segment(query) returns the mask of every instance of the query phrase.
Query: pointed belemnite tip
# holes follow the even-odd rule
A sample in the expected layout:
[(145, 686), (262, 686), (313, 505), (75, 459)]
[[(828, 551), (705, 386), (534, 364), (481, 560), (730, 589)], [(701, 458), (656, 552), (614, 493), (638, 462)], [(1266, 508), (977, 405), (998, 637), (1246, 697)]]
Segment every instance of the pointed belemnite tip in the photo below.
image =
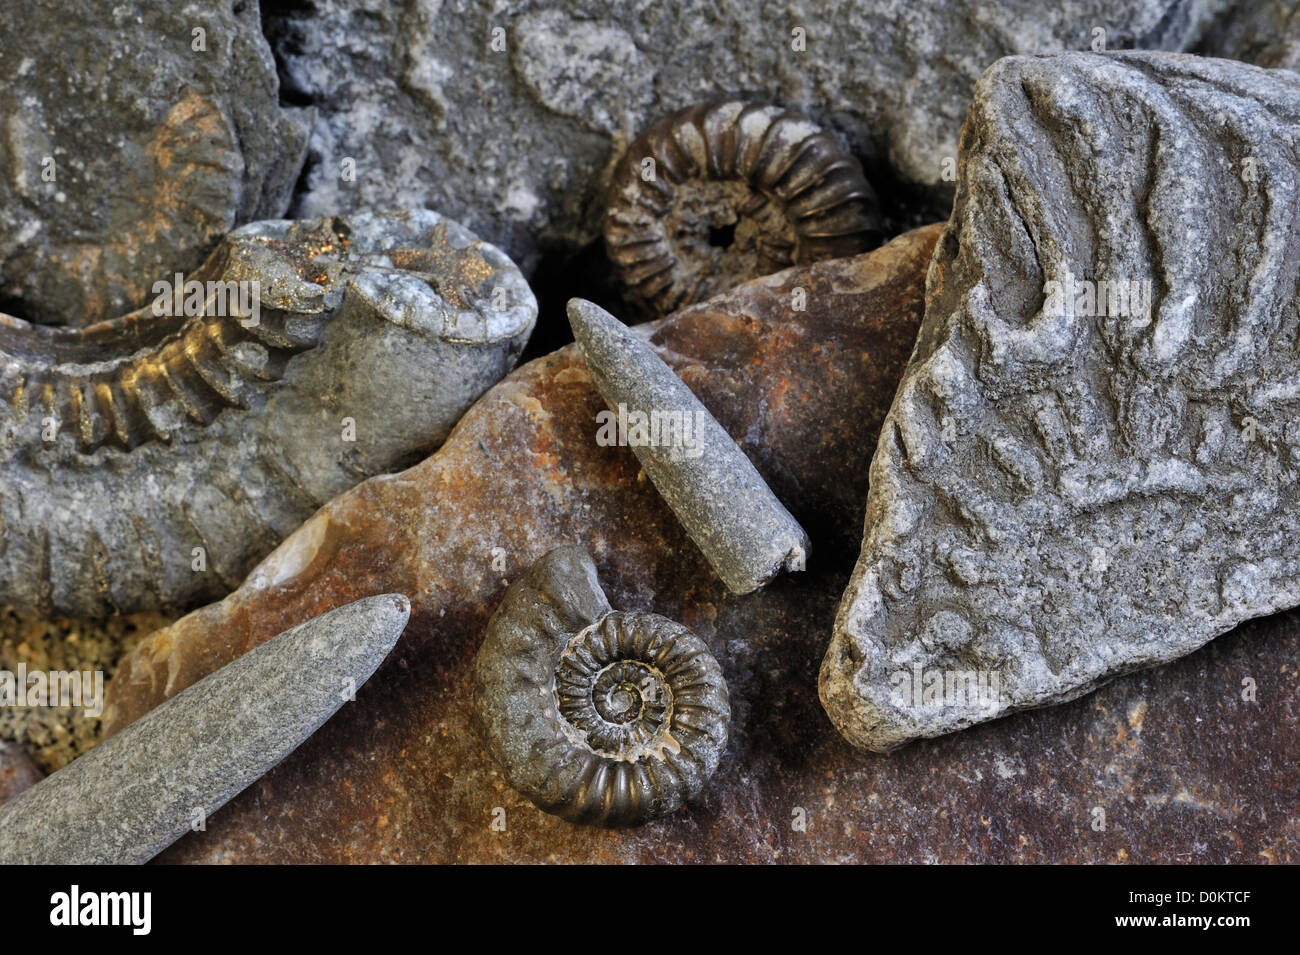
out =
[(573, 297), (567, 304), (567, 312), (574, 335), (579, 341), (590, 336), (595, 330), (620, 331), (625, 329), (624, 324), (608, 311), (588, 300)]
[(609, 314), (589, 300), (575, 297), (568, 300), (566, 308), (570, 323), (585, 322), (598, 318), (603, 314)]
[(339, 609), (351, 609), (360, 615), (365, 621), (370, 635), (378, 644), (385, 645), (390, 649), (395, 645), (405, 628), (410, 616), (411, 607), (409, 598), (405, 594), (389, 593), (360, 599)]

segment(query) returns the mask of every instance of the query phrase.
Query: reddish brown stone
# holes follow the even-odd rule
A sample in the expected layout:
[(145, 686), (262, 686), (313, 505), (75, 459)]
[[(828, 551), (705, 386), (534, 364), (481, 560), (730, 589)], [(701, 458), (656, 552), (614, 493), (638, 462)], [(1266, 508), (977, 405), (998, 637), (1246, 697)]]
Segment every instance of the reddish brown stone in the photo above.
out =
[[(340, 713), (291, 757), (164, 855), (172, 862), (805, 861), (1295, 861), (1300, 784), (1289, 770), (1300, 756), (1295, 676), (1300, 617), (1255, 623), (1250, 638), (1229, 635), (1176, 664), (1121, 679), (1080, 702), (1013, 717), (882, 757), (856, 751), (838, 737), (818, 704), (817, 675), (838, 601), (856, 555), (875, 429), (885, 415), (919, 321), (933, 227), (909, 234), (870, 255), (790, 270), (640, 329), (730, 431), (813, 538), (809, 569), (744, 598), (729, 595), (639, 471), (631, 449), (596, 447), (594, 417), (603, 406), (573, 349), (528, 364), (493, 389), (467, 414), (440, 453), (403, 474), (370, 480), (332, 502), (227, 600), (199, 611), (141, 644), (109, 686), (109, 725), (119, 727), (220, 664), (302, 619), (362, 596), (396, 590), (412, 597), (412, 623), (388, 662)], [(471, 707), (472, 663), (486, 622), (509, 580), (554, 545), (577, 542), (590, 548), (613, 605), (662, 613), (692, 627), (709, 643), (726, 673), (733, 711), (732, 737), (719, 769), (699, 801), (669, 819), (632, 831), (594, 831), (545, 815), (507, 787), (482, 748)], [(795, 286), (807, 289), (807, 311), (789, 309)], [(1245, 675), (1258, 684), (1257, 703), (1240, 697)], [(505, 809), (506, 831), (493, 828), (496, 808)], [(1106, 829), (1093, 829), (1097, 807), (1105, 809)]]
[(7, 741), (0, 740), (0, 804), (17, 796), (42, 779), (44, 775), (19, 747)]

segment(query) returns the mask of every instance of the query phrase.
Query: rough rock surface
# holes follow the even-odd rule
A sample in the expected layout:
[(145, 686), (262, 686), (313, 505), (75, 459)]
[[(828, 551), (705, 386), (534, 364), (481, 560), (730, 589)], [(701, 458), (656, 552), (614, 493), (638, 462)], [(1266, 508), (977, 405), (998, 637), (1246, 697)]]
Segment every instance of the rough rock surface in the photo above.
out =
[[(152, 306), (88, 330), (49, 329), (0, 315), (0, 601), (81, 617), (191, 606), (226, 594), (271, 550), (327, 500), (366, 477), (404, 467), (436, 448), (469, 405), (513, 367), (534, 325), (537, 308), (531, 289), (506, 255), (430, 209), (247, 224), (225, 239), (198, 277), (250, 289), (238, 308), (195, 304), (198, 315), (155, 316)], [(260, 306), (242, 311), (256, 281)]]
[[(152, 641), (109, 686), (117, 727), (241, 651), (326, 608), (398, 586), (412, 594), (412, 623), (388, 662), (350, 706), (280, 767), (164, 855), (167, 861), (985, 861), (1300, 861), (1299, 781), (1281, 768), (1300, 761), (1300, 705), (1294, 690), (1300, 627), (1293, 616), (1251, 625), (1252, 634), (1222, 638), (1194, 657), (1118, 681), (1084, 701), (1003, 721), (881, 758), (848, 747), (826, 720), (816, 697), (816, 662), (858, 548), (872, 441), (861, 438), (886, 413), (920, 321), (925, 271), (936, 232), (931, 228), (857, 259), (827, 262), (741, 287), (724, 298), (640, 329), (740, 443), (816, 543), (808, 571), (745, 597), (729, 596), (638, 468), (630, 449), (596, 447), (594, 417), (604, 406), (573, 348), (524, 366), (483, 398), (436, 456), (402, 475), (368, 481), (333, 503), (268, 562), (288, 571), (275, 586), (261, 572), (227, 600), (193, 614)], [(556, 544), (578, 542), (593, 551), (604, 588), (615, 606), (660, 612), (692, 628), (710, 644), (725, 673), (733, 712), (732, 740), (700, 802), (635, 832), (598, 832), (545, 815), (507, 787), (482, 746), (472, 713), (473, 659), (508, 582)], [(809, 290), (806, 313), (788, 308), (793, 286)], [(1257, 702), (1239, 697), (1246, 677), (1258, 683)]]
[(541, 250), (582, 247), (597, 237), (609, 173), (630, 141), (658, 116), (722, 95), (743, 94), (794, 109), (844, 137), (883, 196), (883, 168), (933, 194), (946, 215), (961, 124), (980, 73), (1003, 55), (1089, 49), (1104, 36), (1106, 48), (1188, 49), (1225, 0), (1071, 0), (1047, 5), (1033, 0), (844, 0), (806, 5), (740, 0), (600, 0), (390, 3), (385, 0), (319, 0), (268, 16), (268, 35), (282, 60), (285, 87), (319, 108), (298, 214), (312, 216), (376, 205), (430, 205), (505, 248), (530, 275)]
[(16, 744), (0, 740), (0, 805), (21, 794), (43, 778), (43, 774)]
[(1264, 67), (1295, 70), (1300, 67), (1300, 4), (1295, 0), (1243, 0), (1234, 5), (1214, 27), (1206, 32), (1206, 43), (1198, 52), (1211, 56), (1243, 60)]
[(283, 216), (305, 155), (313, 111), (280, 107), (275, 63), (261, 29), (257, 0), (222, 0), (203, 4), (101, 3), (96, 0), (26, 0), (0, 5), (0, 117), (0, 294), (9, 309), (46, 324), (84, 326), (145, 305), (154, 281), (197, 268), (223, 235), (245, 221)]
[[(97, 622), (61, 618), (47, 619), (9, 607), (0, 608), (0, 669), (16, 674), (20, 669), (87, 673), (102, 672), (107, 684), (124, 654), (145, 635), (175, 620), (158, 614), (116, 615)], [(42, 706), (0, 707), (0, 739), (14, 742), (44, 773), (52, 773), (97, 744), (101, 737), (102, 717), (87, 713), (85, 706)]]
[(958, 197), (929, 276), (925, 322), (873, 459), (862, 554), (843, 602), (821, 674), (821, 696), (832, 719), (853, 744), (880, 751), (1022, 709), (1072, 699), (1117, 675), (1184, 655), (1243, 621), (1300, 603), (1300, 478), (1295, 470), (1300, 438), (1294, 359), (1300, 246), (1291, 227), (1299, 208), (1300, 75), (1207, 58), (1137, 53), (1113, 57), (1079, 54), (1002, 60), (981, 79), (966, 127)]

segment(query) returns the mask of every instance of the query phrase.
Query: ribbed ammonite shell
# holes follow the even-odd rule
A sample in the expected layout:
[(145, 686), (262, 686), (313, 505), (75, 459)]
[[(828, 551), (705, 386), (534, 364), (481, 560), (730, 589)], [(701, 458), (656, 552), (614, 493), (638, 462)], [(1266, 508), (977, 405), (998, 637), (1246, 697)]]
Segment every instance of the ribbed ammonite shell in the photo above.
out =
[(133, 313), (83, 327), (46, 327), (0, 312), (0, 602), (39, 612), (80, 617), (186, 607), (227, 594), (264, 556), (328, 500), (371, 475), (405, 466), (436, 449), (469, 406), (512, 367), (533, 326), (537, 302), (522, 275), (506, 255), (430, 209), (250, 223), (227, 235), (199, 271), (162, 279), (155, 302)]
[(616, 169), (609, 189), (604, 229), (607, 252), (629, 289), (661, 315), (749, 280), (800, 263), (864, 252), (878, 244), (881, 228), (876, 196), (856, 159), (831, 135), (799, 115), (772, 105), (735, 101), (700, 104), (656, 121), (628, 149)]
[(475, 700), (491, 755), (501, 767), (508, 783), (544, 810), (574, 822), (612, 828), (637, 825), (673, 812), (698, 793), (716, 769), (728, 737), (730, 716), (726, 686), (717, 662), (701, 639), (684, 626), (653, 613), (613, 611), (600, 588), (592, 560), (581, 547), (561, 547), (548, 553), (511, 587), (490, 623), (477, 659)]

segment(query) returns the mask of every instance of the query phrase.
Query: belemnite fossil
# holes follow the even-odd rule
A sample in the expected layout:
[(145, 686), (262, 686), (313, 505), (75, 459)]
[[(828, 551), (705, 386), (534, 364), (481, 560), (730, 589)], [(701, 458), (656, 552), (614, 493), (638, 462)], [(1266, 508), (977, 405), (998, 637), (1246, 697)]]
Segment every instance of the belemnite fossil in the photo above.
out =
[(609, 188), (604, 228), (606, 250), (628, 289), (660, 315), (710, 297), (751, 278), (776, 272), (791, 265), (865, 252), (879, 243), (881, 224), (876, 195), (856, 158), (830, 134), (796, 113), (768, 104), (729, 100), (700, 104), (656, 121), (629, 147), (615, 169)]
[(506, 255), (431, 210), (252, 223), (231, 233), (196, 274), (160, 276), (151, 305), (123, 317), (84, 328), (45, 327), (0, 314), (0, 603), (73, 616), (177, 608), (221, 596), (325, 501), (371, 475), (408, 465), (439, 445), (467, 407), (512, 367), (534, 324), (537, 304), (525, 280)]
[(981, 78), (966, 124), (956, 203), (931, 265), (925, 314), (915, 351), (884, 424), (871, 470), (863, 546), (821, 668), (821, 698), (836, 727), (857, 746), (880, 751), (1027, 708), (1070, 700), (1121, 674), (1181, 657), (1243, 621), (1300, 604), (1300, 435), (1296, 365), (1300, 118), (1300, 76), (1224, 60), (1148, 53), (1002, 59)]
[(581, 546), (563, 546), (548, 552), (511, 586), (488, 624), (476, 661), (474, 698), (489, 752), (510, 785), (543, 810), (572, 822), (613, 828), (638, 825), (671, 813), (699, 794), (717, 767), (729, 735), (730, 711), (725, 681), (707, 645), (688, 628), (654, 613), (613, 610), (601, 589), (591, 557)]
[(0, 864), (130, 864), (148, 861), (276, 765), (329, 719), (377, 669), (403, 632), (411, 612), (408, 598), (397, 593), (359, 599), (287, 630), (177, 694), (118, 733), (0, 807)]
[(653, 484), (728, 588), (736, 594), (750, 593), (769, 582), (781, 571), (804, 571), (811, 544), (807, 534), (776, 496), (732, 438), (666, 363), (610, 313), (591, 302), (573, 298), (568, 304), (569, 321), (593, 380), (609, 408), (596, 434), (597, 441), (630, 446)]

